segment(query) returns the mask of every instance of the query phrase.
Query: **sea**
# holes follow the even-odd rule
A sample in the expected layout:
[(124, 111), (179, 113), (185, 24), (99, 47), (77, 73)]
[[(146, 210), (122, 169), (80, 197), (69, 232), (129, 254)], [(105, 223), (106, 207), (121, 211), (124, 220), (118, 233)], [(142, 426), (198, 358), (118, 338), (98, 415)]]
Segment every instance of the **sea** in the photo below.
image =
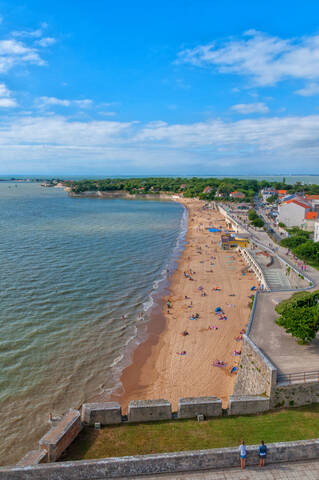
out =
[(176, 202), (114, 199), (71, 198), (63, 189), (42, 187), (37, 183), (0, 182), (0, 342), (0, 465), (15, 463), (28, 451), (37, 447), (38, 440), (50, 427), (48, 422), (49, 414), (60, 415), (71, 407), (78, 407), (89, 398), (99, 393), (110, 394), (120, 387), (120, 374), (130, 362), (134, 348), (144, 340), (151, 310), (161, 296), (161, 290), (167, 288), (167, 278), (172, 272), (183, 247), (187, 225), (187, 212), (183, 206)]

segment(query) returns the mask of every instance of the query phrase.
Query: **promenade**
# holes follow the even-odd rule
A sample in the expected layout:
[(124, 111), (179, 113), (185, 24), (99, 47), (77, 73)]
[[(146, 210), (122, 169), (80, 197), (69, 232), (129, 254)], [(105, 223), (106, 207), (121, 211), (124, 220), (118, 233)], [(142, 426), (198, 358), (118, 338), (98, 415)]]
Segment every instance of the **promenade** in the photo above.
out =
[[(283, 463), (266, 466), (262, 469), (257, 466), (255, 467), (249, 467), (242, 471), (238, 468), (234, 469), (220, 470), (215, 470), (191, 473), (185, 473), (170, 475), (163, 475), (130, 477), (130, 480), (201, 480), (298, 480), (302, 478), (304, 480), (319, 480), (319, 461), (310, 461), (308, 462)], [(123, 478), (118, 480), (125, 480)]]
[[(259, 293), (254, 318), (250, 332), (250, 338), (271, 361), (281, 375), (286, 375), (294, 373), (319, 371), (319, 336), (309, 345), (299, 345), (294, 337), (286, 333), (284, 329), (276, 324), (277, 315), (274, 309), (275, 305), (285, 299), (289, 298), (293, 295), (294, 290), (289, 291), (281, 291), (263, 292)], [(265, 231), (254, 229), (247, 225), (242, 224), (235, 215), (232, 215), (234, 219), (242, 225), (251, 236), (252, 240), (257, 242), (265, 247), (269, 248), (293, 266), (297, 266), (292, 257), (286, 255), (287, 249), (276, 244), (268, 235)], [(308, 265), (305, 275), (312, 280), (315, 286), (310, 290), (315, 290), (319, 288), (319, 271)]]

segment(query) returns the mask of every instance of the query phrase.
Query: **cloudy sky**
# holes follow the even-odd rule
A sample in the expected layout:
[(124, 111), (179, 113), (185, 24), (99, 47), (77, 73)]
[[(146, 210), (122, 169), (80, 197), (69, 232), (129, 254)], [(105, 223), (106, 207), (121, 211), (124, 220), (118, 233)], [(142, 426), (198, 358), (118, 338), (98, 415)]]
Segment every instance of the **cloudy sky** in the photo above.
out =
[(101, 0), (37, 1), (0, 1), (0, 175), (23, 174), (73, 175), (162, 174), (178, 175), (319, 173), (319, 5), (317, 1), (307, 0), (303, 3), (281, 0), (263, 2), (240, 0), (181, 0), (154, 2), (121, 0), (117, 1)]

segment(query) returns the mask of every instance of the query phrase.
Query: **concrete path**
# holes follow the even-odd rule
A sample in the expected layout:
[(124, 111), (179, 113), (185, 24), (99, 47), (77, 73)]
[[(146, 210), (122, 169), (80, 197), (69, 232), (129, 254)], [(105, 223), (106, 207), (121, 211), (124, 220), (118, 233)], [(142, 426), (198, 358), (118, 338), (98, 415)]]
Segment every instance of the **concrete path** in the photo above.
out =
[(319, 480), (319, 461), (311, 461), (309, 462), (283, 463), (270, 465), (263, 468), (255, 467), (247, 467), (243, 472), (239, 469), (215, 470), (190, 473), (179, 473), (166, 475), (166, 474), (125, 478), (128, 480), (211, 480), (301, 480)]
[(278, 316), (274, 309), (275, 304), (291, 296), (292, 292), (265, 293), (259, 293), (254, 318), (249, 336), (252, 340), (271, 361), (278, 370), (278, 374), (284, 374), (319, 370), (319, 336), (309, 345), (299, 345), (294, 337), (286, 333), (284, 329), (275, 323)]
[[(299, 345), (294, 337), (286, 333), (284, 329), (280, 327), (275, 323), (277, 315), (274, 309), (275, 305), (284, 299), (291, 297), (294, 292), (279, 292), (259, 293), (254, 318), (249, 336), (253, 341), (277, 368), (280, 374), (284, 374), (314, 371), (319, 371), (319, 336), (309, 345)], [(292, 257), (286, 255), (287, 249), (280, 246), (273, 242), (266, 232), (253, 229), (247, 225), (243, 225), (253, 238), (260, 243), (276, 252), (286, 261), (295, 266), (296, 265)], [(305, 273), (315, 284), (314, 290), (319, 289), (319, 271), (309, 266)]]

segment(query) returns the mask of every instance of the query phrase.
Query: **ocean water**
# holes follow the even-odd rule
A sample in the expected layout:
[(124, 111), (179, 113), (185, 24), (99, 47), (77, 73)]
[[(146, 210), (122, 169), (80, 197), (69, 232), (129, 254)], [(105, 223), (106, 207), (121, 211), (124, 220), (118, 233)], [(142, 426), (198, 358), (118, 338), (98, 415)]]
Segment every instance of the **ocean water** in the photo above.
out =
[(70, 407), (77, 407), (94, 393), (103, 392), (110, 393), (119, 386), (120, 371), (128, 364), (131, 352), (143, 338), (149, 309), (167, 275), (167, 268), (172, 269), (182, 245), (186, 226), (186, 211), (180, 204), (171, 202), (123, 200), (71, 199), (63, 190), (44, 188), (37, 184), (0, 183), (0, 406), (1, 414), (0, 433), (0, 464), (13, 463), (29, 450), (37, 447), (37, 440), (50, 428), (47, 422), (49, 413), (61, 414)]

